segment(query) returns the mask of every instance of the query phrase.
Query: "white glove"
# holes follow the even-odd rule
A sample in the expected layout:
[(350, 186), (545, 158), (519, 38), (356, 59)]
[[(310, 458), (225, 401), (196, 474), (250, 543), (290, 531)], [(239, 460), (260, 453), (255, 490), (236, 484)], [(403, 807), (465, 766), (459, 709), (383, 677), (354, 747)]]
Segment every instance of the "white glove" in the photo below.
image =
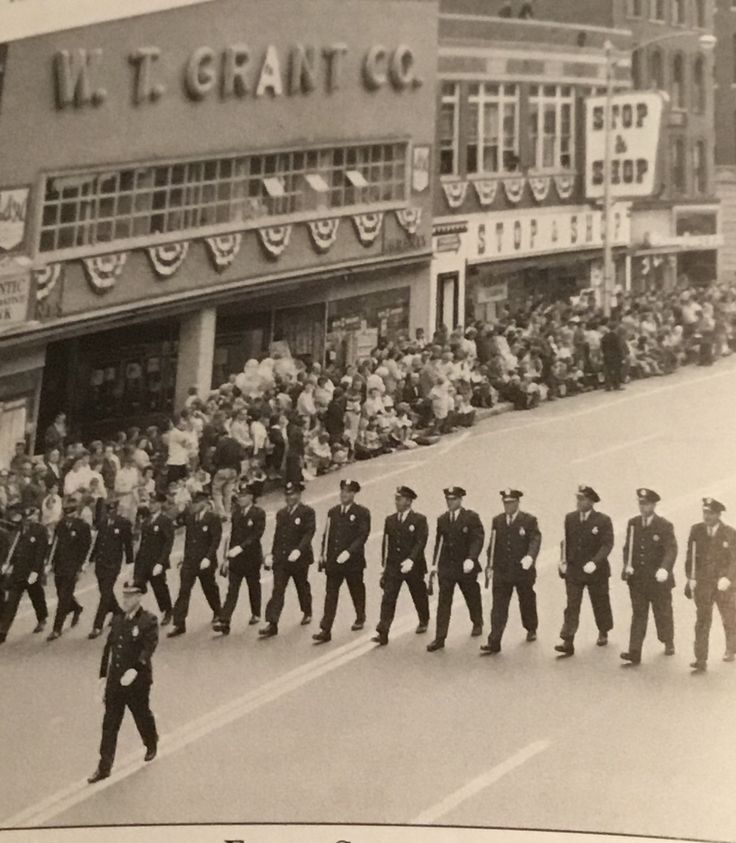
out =
[(211, 564), (210, 560), (206, 558), (200, 562), (199, 569), (201, 570), (205, 570), (209, 568)]
[(29, 576), (27, 581), (29, 585), (34, 585), (38, 580), (39, 576), (37, 572), (32, 572)]
[(531, 556), (527, 555), (521, 559), (521, 564), (522, 568), (526, 571), (530, 569), (533, 564), (533, 560)]
[(583, 572), (590, 575), (595, 572), (597, 567), (594, 562), (590, 561), (583, 566)]
[(655, 574), (655, 578), (658, 583), (665, 583), (668, 579), (669, 574), (667, 570), (663, 568), (658, 568)]
[(271, 570), (273, 565), (273, 558), (271, 554), (267, 554), (264, 560), (264, 566), (265, 570)]
[(407, 558), (407, 559), (403, 560), (401, 564), (401, 570), (402, 574), (406, 574), (410, 572), (413, 568), (414, 564), (413, 560)]
[(159, 563), (155, 564), (152, 570), (152, 576), (159, 576), (163, 571), (163, 565)]
[(689, 581), (688, 579), (688, 584), (692, 592), (693, 591), (694, 591), (696, 587), (696, 580), (694, 579), (690, 579)]
[(5, 575), (9, 573), (10, 568), (9, 564), (4, 564), (0, 570), (0, 575)]
[(288, 561), (293, 562), (298, 561), (301, 556), (301, 552), (298, 548), (291, 551), (288, 557)]
[(137, 670), (131, 668), (126, 671), (122, 676), (120, 680), (120, 684), (124, 687), (131, 685), (135, 680), (138, 674)]
[(466, 574), (470, 574), (473, 570), (475, 563), (470, 559), (466, 559), (463, 563), (463, 572)]
[(337, 560), (336, 560), (338, 564), (344, 564), (350, 559), (350, 555), (349, 551), (345, 550), (338, 555)]
[(567, 571), (567, 563), (563, 562), (562, 561), (559, 565), (559, 570), (562, 575), (565, 575)]
[(242, 551), (242, 547), (236, 546), (229, 550), (227, 557), (231, 559), (239, 555)]
[(717, 586), (719, 591), (723, 592), (727, 590), (731, 585), (731, 581), (726, 577), (721, 577), (718, 581)]

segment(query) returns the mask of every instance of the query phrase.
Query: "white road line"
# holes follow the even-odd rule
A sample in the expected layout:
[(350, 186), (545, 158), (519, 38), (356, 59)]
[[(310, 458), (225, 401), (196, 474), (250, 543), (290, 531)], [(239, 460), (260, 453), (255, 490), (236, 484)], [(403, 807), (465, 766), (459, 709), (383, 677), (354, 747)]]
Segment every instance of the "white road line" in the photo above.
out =
[(488, 771), (474, 779), (439, 802), (424, 811), (408, 824), (413, 825), (431, 825), (452, 811), (465, 802), (497, 782), (502, 778), (515, 770), (532, 758), (549, 748), (551, 744), (549, 740), (541, 740), (528, 745)]
[(570, 464), (575, 465), (590, 461), (598, 458), (604, 456), (644, 444), (645, 443), (661, 438), (663, 434), (659, 432), (612, 446), (583, 456), (572, 460)]

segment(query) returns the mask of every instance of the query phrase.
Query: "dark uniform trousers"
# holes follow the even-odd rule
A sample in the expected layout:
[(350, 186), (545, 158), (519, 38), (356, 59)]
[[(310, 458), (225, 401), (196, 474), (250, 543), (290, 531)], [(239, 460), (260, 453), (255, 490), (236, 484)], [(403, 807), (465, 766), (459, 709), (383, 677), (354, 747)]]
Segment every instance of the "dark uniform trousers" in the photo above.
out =
[(27, 592), (39, 623), (45, 622), (49, 618), (43, 585), (40, 580), (31, 585), (26, 582), (11, 582), (6, 592), (5, 602), (0, 620), (0, 634), (7, 635), (16, 615), (19, 604), (24, 592)]
[[(330, 632), (335, 621), (341, 586), (346, 583), (353, 603), (357, 623), (366, 623), (366, 590), (364, 581), (365, 559), (365, 545), (370, 533), (371, 521), (370, 512), (361, 505), (354, 503), (347, 507), (339, 505), (332, 508), (328, 513), (328, 524), (323, 538), (322, 555), (325, 561), (326, 583), (325, 603), (320, 628), (326, 632)], [(350, 558), (343, 564), (338, 563), (337, 559), (344, 550), (350, 552)]]
[(104, 568), (96, 567), (96, 576), (100, 595), (98, 605), (93, 624), (93, 629), (102, 629), (107, 615), (111, 613), (115, 616), (122, 614), (122, 610), (114, 594), (114, 589), (117, 579), (119, 571), (115, 569)]
[(79, 572), (84, 564), (91, 546), (91, 531), (86, 523), (75, 517), (65, 517), (56, 527), (54, 543), (55, 550), (50, 561), (54, 574), (54, 578), (57, 595), (57, 606), (53, 627), (54, 631), (61, 633), (66, 617), (72, 612), (80, 612), (82, 608), (76, 599), (74, 594)]
[(674, 625), (671, 589), (656, 582), (641, 584), (629, 583), (629, 587), (632, 609), (632, 620), (630, 634), (629, 652), (634, 653), (641, 652), (647, 629), (650, 605), (654, 616), (658, 640), (665, 645), (673, 644), (674, 637)]
[[(311, 588), (308, 578), (309, 568), (313, 561), (312, 539), (314, 535), (316, 518), (314, 509), (299, 502), (294, 508), (283, 507), (276, 514), (276, 526), (272, 546), (273, 568), (273, 585), (271, 598), (267, 604), (265, 616), (267, 623), (277, 625), (283, 610), (286, 588), (292, 579), (297, 592), (301, 613), (312, 616), (312, 597)], [(300, 558), (294, 561), (289, 561), (288, 557), (295, 550), (299, 550)]]
[[(184, 557), (181, 569), (179, 593), (173, 611), (173, 621), (176, 628), (185, 628), (192, 591), (195, 583), (199, 582), (208, 604), (214, 615), (219, 619), (221, 608), (221, 600), (216, 580), (217, 562), (217, 555), (222, 533), (222, 525), (219, 517), (210, 512), (197, 515), (188, 512), (179, 517), (178, 522), (186, 526), (185, 538)], [(200, 563), (206, 559), (209, 563), (205, 569), (200, 569)]]
[(100, 596), (97, 610), (93, 624), (93, 629), (101, 629), (108, 614), (112, 613), (114, 617), (123, 613), (114, 594), (115, 584), (123, 563), (132, 564), (134, 560), (131, 523), (124, 518), (116, 516), (100, 526), (92, 553)]
[(518, 597), (522, 625), (527, 632), (536, 632), (538, 625), (537, 602), (533, 581), (516, 582), (498, 581), (494, 579), (492, 587), (491, 640), (495, 642), (500, 642), (508, 620), (510, 602), (515, 589)]
[(260, 618), (262, 604), (261, 571), (263, 560), (261, 540), (265, 527), (266, 518), (265, 513), (260, 507), (253, 506), (244, 511), (237, 508), (233, 511), (230, 548), (241, 547), (241, 552), (229, 562), (228, 589), (220, 620), (225, 624), (229, 624), (236, 608), (243, 580), (247, 583), (251, 615)]
[(172, 601), (167, 581), (166, 571), (165, 569), (158, 575), (149, 577), (148, 580), (160, 611), (164, 613), (168, 613), (172, 612)]
[(736, 597), (732, 587), (724, 592), (718, 590), (716, 581), (710, 580), (698, 580), (695, 587), (694, 600), (696, 607), (696, 618), (694, 652), (697, 661), (707, 661), (709, 650), (709, 642), (713, 613), (713, 604), (717, 605), (723, 624), (726, 641), (726, 652), (736, 653)]
[[(605, 635), (614, 628), (609, 589), (610, 565), (608, 559), (614, 543), (612, 520), (605, 514), (592, 510), (583, 522), (579, 512), (568, 513), (565, 520), (565, 541), (567, 568), (565, 579), (567, 600), (560, 637), (571, 642), (578, 630), (580, 613), (584, 593), (587, 588), (598, 632)], [(590, 560), (596, 563), (596, 571), (591, 575), (584, 574), (583, 568)]]
[(377, 632), (387, 634), (394, 619), (397, 601), (403, 583), (406, 582), (411, 597), (417, 613), (420, 625), (429, 625), (430, 616), (428, 595), (424, 574), (412, 571), (403, 576), (400, 572), (387, 571), (384, 576), (384, 588), (380, 611), (380, 618), (377, 628)]
[[(11, 572), (6, 578), (5, 587), (6, 591), (4, 604), (0, 618), (0, 633), (6, 636), (14, 620), (21, 598), (27, 592), (39, 623), (46, 622), (48, 615), (43, 584), (43, 569), (45, 557), (48, 547), (46, 530), (38, 524), (31, 524), (16, 536), (10, 558)], [(33, 573), (37, 573), (37, 580), (33, 585), (28, 584), (28, 578)]]
[[(473, 626), (483, 628), (483, 616), (481, 592), (477, 577), (481, 569), (477, 559), (483, 548), (485, 534), (479, 516), (474, 511), (461, 509), (452, 517), (447, 512), (438, 517), (435, 547), (435, 555), (438, 566), (439, 591), (436, 624), (436, 639), (443, 642), (447, 636), (451, 615), (455, 586), (459, 587), (464, 597)], [(471, 559), (474, 563), (473, 571), (467, 574), (462, 570), (465, 559)]]
[(222, 608), (221, 619), (222, 623), (229, 623), (236, 608), (243, 580), (245, 580), (248, 590), (251, 614), (256, 617), (261, 617), (262, 593), (260, 578), (261, 576), (260, 569), (250, 570), (246, 572), (229, 570), (228, 577), (228, 591)]
[(188, 564), (182, 567), (181, 572), (179, 593), (173, 611), (173, 618), (174, 626), (178, 628), (184, 628), (188, 614), (192, 590), (198, 580), (208, 604), (214, 615), (219, 617), (221, 610), (220, 596), (215, 577), (215, 564), (211, 562), (208, 568), (201, 570), (198, 565)]
[(151, 683), (137, 679), (131, 686), (108, 687), (105, 694), (105, 710), (102, 727), (102, 737), (100, 745), (100, 768), (107, 773), (112, 767), (116, 752), (118, 735), (126, 707), (130, 710), (139, 733), (144, 744), (147, 748), (155, 747), (158, 741), (155, 719), (150, 707), (150, 699)]
[(74, 593), (77, 579), (76, 575), (71, 574), (57, 574), (54, 579), (57, 595), (57, 606), (53, 626), (54, 631), (61, 632), (67, 616), (72, 612), (78, 612), (83, 609), (77, 600)]

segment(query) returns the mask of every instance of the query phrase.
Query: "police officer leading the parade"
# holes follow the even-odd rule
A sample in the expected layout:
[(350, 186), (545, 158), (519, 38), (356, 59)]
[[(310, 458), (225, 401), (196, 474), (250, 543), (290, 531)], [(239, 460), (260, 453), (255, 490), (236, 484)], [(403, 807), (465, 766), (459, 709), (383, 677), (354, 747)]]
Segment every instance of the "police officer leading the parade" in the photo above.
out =
[(538, 622), (536, 596), (534, 586), (536, 579), (536, 561), (541, 547), (541, 535), (536, 517), (520, 510), (521, 490), (507, 489), (500, 493), (505, 511), (493, 519), (488, 549), (488, 564), (493, 578), (492, 593), (491, 628), (488, 643), (480, 648), (484, 655), (498, 654), (501, 650), (501, 642), (508, 618), (508, 611), (511, 598), (515, 589), (518, 597), (522, 624), (527, 633), (527, 641), (532, 642), (536, 640)]
[(577, 493), (577, 506), (575, 511), (566, 515), (560, 565), (560, 576), (565, 580), (567, 601), (560, 637), (563, 642), (554, 648), (564, 656), (574, 656), (574, 640), (579, 624), (580, 611), (584, 592), (588, 591), (598, 632), (597, 646), (607, 646), (608, 634), (613, 627), (613, 622), (609, 591), (610, 567), (608, 558), (613, 548), (614, 538), (612, 522), (608, 516), (595, 510), (594, 506), (601, 500), (596, 491), (589, 486), (579, 486)]
[(355, 611), (355, 621), (351, 627), (353, 631), (363, 630), (366, 619), (366, 592), (364, 580), (364, 571), (366, 566), (365, 547), (371, 528), (371, 515), (367, 508), (355, 502), (355, 497), (361, 488), (359, 482), (352, 480), (342, 480), (340, 484), (340, 503), (329, 510), (321, 550), (321, 564), (326, 574), (326, 590), (323, 616), (320, 625), (320, 632), (312, 636), (316, 643), (329, 642), (337, 609), (340, 589), (343, 582), (347, 583)]
[(628, 651), (621, 654), (622, 659), (632, 665), (640, 664), (643, 644), (646, 633), (650, 605), (654, 616), (658, 640), (665, 645), (665, 655), (674, 655), (674, 626), (672, 606), (672, 589), (675, 585), (673, 571), (677, 553), (677, 545), (673, 525), (654, 511), (661, 497), (652, 489), (640, 488), (637, 492), (640, 515), (629, 520), (623, 552), (624, 567), (623, 578), (628, 584), (632, 607), (632, 619)]
[(383, 572), (381, 580), (383, 591), (379, 622), (376, 628), (377, 634), (372, 640), (384, 647), (388, 642), (388, 636), (395, 614), (397, 600), (403, 583), (406, 583), (420, 621), (415, 633), (421, 634), (427, 631), (429, 623), (429, 607), (426, 580), (427, 569), (425, 550), (428, 539), (428, 524), (425, 516), (414, 511), (412, 507), (417, 495), (411, 487), (401, 486), (396, 489), (395, 500), (396, 512), (385, 519), (382, 547), (382, 564)]
[(686, 598), (694, 600), (696, 608), (695, 638), (694, 647), (695, 661), (690, 665), (694, 671), (700, 673), (706, 670), (709, 651), (709, 640), (714, 604), (718, 607), (722, 620), (726, 641), (724, 661), (733, 662), (736, 658), (736, 599), (734, 592), (736, 581), (736, 530), (721, 521), (725, 505), (711, 497), (703, 498), (703, 520), (691, 528), (688, 540), (686, 566), (687, 583), (685, 589)]
[(145, 584), (125, 583), (123, 590), (123, 612), (114, 617), (102, 657), (99, 676), (104, 689), (103, 700), (105, 709), (102, 726), (99, 763), (94, 773), (87, 780), (92, 784), (109, 777), (115, 757), (118, 735), (126, 707), (130, 710), (146, 750), (144, 761), (154, 760), (157, 752), (158, 738), (155, 719), (150, 707), (150, 692), (153, 680), (152, 669), (152, 658), (158, 643), (158, 622), (155, 616), (141, 607), (141, 597), (146, 591)]
[(472, 625), (472, 637), (482, 636), (483, 620), (481, 592), (477, 578), (481, 570), (479, 558), (483, 548), (485, 532), (478, 514), (462, 506), (466, 492), (462, 487), (452, 486), (443, 490), (448, 510), (438, 518), (432, 568), (432, 574), (438, 574), (439, 590), (435, 639), (426, 647), (430, 653), (444, 648), (450, 621), (455, 586), (459, 587), (467, 605)]

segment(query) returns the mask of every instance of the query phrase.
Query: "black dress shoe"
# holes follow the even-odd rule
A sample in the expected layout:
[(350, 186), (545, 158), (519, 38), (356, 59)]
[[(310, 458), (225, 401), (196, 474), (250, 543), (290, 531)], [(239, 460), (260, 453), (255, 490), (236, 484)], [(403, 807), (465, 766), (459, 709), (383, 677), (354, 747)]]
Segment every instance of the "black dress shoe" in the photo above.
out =
[(436, 639), (430, 643), (427, 647), (427, 652), (434, 652), (444, 648), (446, 643), (442, 640)]
[(527, 631), (526, 640), (528, 642), (535, 642), (537, 639), (537, 635), (536, 631)]
[(54, 630), (48, 635), (46, 640), (50, 642), (55, 640), (61, 637), (61, 632), (57, 631), (58, 630)]
[(573, 656), (575, 651), (573, 643), (568, 641), (564, 641), (560, 644), (555, 646), (555, 651), (565, 656)]
[(180, 636), (186, 634), (186, 629), (183, 627), (174, 626), (167, 634), (167, 638), (172, 638)]
[(331, 641), (331, 633), (324, 630), (321, 630), (320, 632), (313, 635), (312, 637), (315, 643), (327, 643)]
[(600, 633), (595, 644), (599, 647), (603, 647), (608, 645), (608, 635), (605, 633)]
[(632, 652), (624, 652), (620, 654), (620, 658), (625, 661), (633, 665), (639, 665), (641, 662), (641, 658), (640, 654)]
[(172, 612), (164, 612), (160, 625), (163, 627), (169, 625), (172, 620)]
[(359, 631), (363, 630), (365, 625), (365, 621), (362, 621), (356, 620), (351, 627), (351, 631)]
[(690, 664), (691, 669), (696, 673), (701, 673), (706, 671), (707, 667), (707, 663), (704, 661), (697, 660)]
[(102, 630), (100, 629), (94, 629), (87, 635), (88, 639), (93, 640), (97, 638), (102, 634)]
[(144, 757), (144, 762), (149, 762), (155, 759), (157, 755), (157, 744), (152, 747), (148, 747)]
[(312, 616), (309, 614), (304, 614), (300, 623), (301, 626), (305, 626), (310, 624), (312, 621)]
[(248, 625), (251, 626), (257, 625), (260, 621), (260, 616), (252, 615), (249, 620)]
[(383, 633), (379, 633), (372, 638), (372, 642), (376, 643), (382, 646), (388, 645), (388, 635)]
[(71, 622), (71, 628), (75, 627), (79, 624), (80, 617), (83, 611), (83, 607), (79, 606), (78, 608), (74, 609)]
[(0, 633), (0, 644), (1, 644), (5, 643), (6, 639), (6, 634), (4, 633)]
[(214, 626), (213, 627), (214, 631), (226, 636), (230, 634), (230, 625), (221, 622)]
[(417, 627), (415, 631), (415, 634), (423, 634), (427, 632), (428, 628), (428, 624), (426, 623), (420, 623)]
[(213, 614), (211, 625), (213, 628), (220, 624), (220, 619), (217, 614)]
[(483, 629), (482, 625), (474, 625), (471, 632), (471, 637), (479, 637), (482, 635)]
[(481, 654), (482, 656), (499, 654), (502, 651), (500, 645), (496, 644), (485, 644), (480, 647)]
[(675, 649), (674, 644), (665, 644), (664, 656), (674, 656), (675, 654)]
[(36, 634), (40, 633), (45, 629), (46, 625), (46, 621), (45, 620), (43, 621), (39, 621), (33, 630), (33, 633)]
[(278, 633), (278, 628), (276, 624), (270, 623), (264, 627), (259, 630), (259, 637), (264, 638), (268, 638), (276, 636)]
[(109, 777), (111, 772), (107, 771), (104, 771), (98, 768), (87, 780), (89, 784), (94, 784)]

